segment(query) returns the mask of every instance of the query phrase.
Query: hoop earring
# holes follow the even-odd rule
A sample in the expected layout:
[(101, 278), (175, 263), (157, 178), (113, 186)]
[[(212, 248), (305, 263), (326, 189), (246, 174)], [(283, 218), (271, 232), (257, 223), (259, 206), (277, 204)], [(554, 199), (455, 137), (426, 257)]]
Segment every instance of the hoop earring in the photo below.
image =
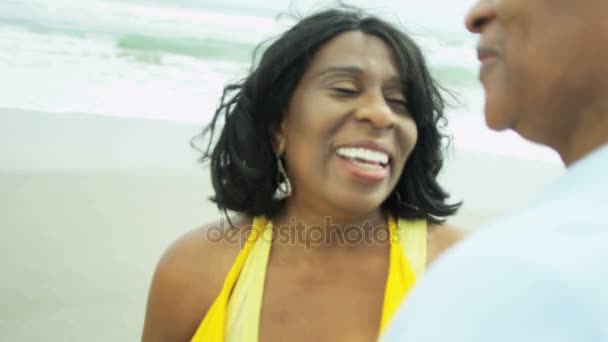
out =
[(280, 201), (290, 197), (292, 190), (291, 182), (290, 181), (283, 165), (282, 158), (277, 154), (277, 188), (275, 191), (273, 198)]
[(397, 190), (396, 190), (392, 193), (394, 193), (399, 204), (415, 211), (420, 212), (420, 210), (418, 207), (408, 203), (402, 200), (401, 196)]

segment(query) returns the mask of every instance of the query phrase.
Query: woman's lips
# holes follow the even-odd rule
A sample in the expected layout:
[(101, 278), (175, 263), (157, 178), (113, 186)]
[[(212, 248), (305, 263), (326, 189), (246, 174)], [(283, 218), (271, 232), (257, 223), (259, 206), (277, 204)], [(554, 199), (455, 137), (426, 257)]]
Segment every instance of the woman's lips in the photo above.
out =
[(344, 167), (355, 179), (366, 182), (370, 182), (374, 183), (379, 182), (383, 180), (388, 177), (390, 170), (390, 164), (383, 166), (379, 164), (366, 163), (361, 161), (358, 161), (354, 159), (337, 156), (338, 160), (340, 161), (340, 165)]

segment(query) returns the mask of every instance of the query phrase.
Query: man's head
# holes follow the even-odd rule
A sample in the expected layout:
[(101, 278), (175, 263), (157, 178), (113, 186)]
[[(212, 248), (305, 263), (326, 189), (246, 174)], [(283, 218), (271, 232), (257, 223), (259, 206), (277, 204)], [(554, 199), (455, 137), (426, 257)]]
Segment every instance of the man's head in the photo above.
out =
[(608, 140), (608, 0), (479, 0), (466, 17), (467, 29), (480, 35), (478, 52), (481, 61), (480, 78), (486, 93), (486, 122), (490, 128), (497, 130), (512, 128), (526, 139), (552, 147), (560, 153), (567, 165)]

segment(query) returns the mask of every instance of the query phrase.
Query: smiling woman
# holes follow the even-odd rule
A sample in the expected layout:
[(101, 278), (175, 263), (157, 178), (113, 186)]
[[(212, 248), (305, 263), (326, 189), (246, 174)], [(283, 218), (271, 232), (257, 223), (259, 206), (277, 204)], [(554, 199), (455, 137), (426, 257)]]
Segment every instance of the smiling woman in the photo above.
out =
[[(202, 160), (210, 161), (216, 203), (220, 209), (238, 213), (227, 222), (210, 223), (178, 239), (161, 258), (151, 287), (143, 335), (143, 341), (284, 341), (329, 341), (342, 340), (375, 341), (391, 318), (395, 309), (430, 261), (462, 236), (459, 230), (446, 226), (445, 219), (456, 212), (460, 204), (446, 204), (448, 195), (436, 180), (443, 163), (443, 136), (438, 126), (443, 120), (444, 102), (417, 45), (405, 34), (381, 19), (351, 8), (324, 11), (303, 19), (268, 46), (260, 61), (243, 82), (227, 86), (212, 123), (202, 133), (210, 139)], [(215, 131), (220, 130), (219, 139), (213, 140)]]

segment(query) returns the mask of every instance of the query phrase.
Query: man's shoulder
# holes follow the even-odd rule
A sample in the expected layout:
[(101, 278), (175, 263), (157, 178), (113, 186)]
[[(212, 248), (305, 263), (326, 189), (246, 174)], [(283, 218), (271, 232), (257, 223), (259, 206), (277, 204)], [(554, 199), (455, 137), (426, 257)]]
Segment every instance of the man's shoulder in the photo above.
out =
[[(608, 254), (605, 250), (608, 243), (608, 221), (604, 217), (608, 209), (608, 198), (605, 203), (582, 205), (575, 208), (562, 203), (553, 203), (529, 208), (516, 214), (509, 215), (476, 229), (465, 239), (439, 258), (436, 266), (452, 272), (457, 272), (462, 268), (466, 269), (470, 263), (478, 263), (481, 259), (491, 263), (500, 260), (505, 263), (511, 262), (516, 266), (522, 262), (542, 266), (549, 272), (554, 272), (556, 276), (563, 277), (569, 281), (586, 277), (587, 266), (608, 262)], [(515, 266), (510, 272), (518, 272)]]
[[(597, 340), (597, 336), (608, 336), (602, 327), (608, 323), (608, 298), (599, 284), (608, 282), (608, 272), (601, 272), (608, 261), (608, 252), (603, 248), (608, 242), (608, 227), (593, 230), (589, 226), (574, 225), (564, 226), (560, 220), (543, 220), (537, 218), (551, 213), (540, 208), (541, 212), (531, 212), (512, 215), (481, 228), (441, 256), (428, 271), (408, 297), (395, 319), (385, 341), (389, 342), (406, 340), (419, 341), (528, 341), (531, 336), (539, 337), (534, 341), (545, 341), (589, 340)], [(571, 228), (589, 229), (587, 233), (575, 231), (567, 232)]]

